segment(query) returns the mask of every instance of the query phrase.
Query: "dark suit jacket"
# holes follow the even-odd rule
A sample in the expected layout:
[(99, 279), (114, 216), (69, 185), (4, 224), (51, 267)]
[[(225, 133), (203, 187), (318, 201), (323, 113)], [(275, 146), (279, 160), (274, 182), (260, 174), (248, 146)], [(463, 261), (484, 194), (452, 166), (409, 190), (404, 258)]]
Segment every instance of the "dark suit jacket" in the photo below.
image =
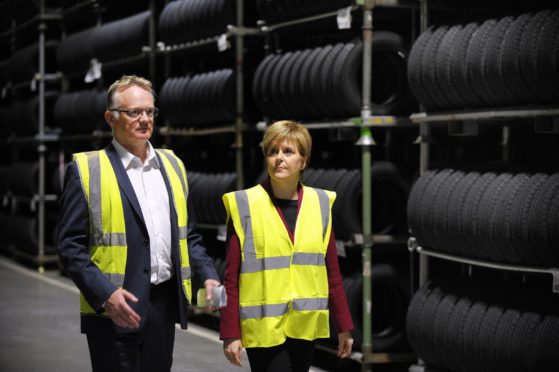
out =
[[(82, 187), (76, 162), (72, 162), (67, 166), (64, 184), (64, 190), (60, 202), (58, 245), (59, 254), (64, 267), (85, 297), (88, 302), (100, 315), (103, 311), (102, 305), (116, 288), (90, 260), (89, 247), (89, 223), (88, 206)], [(135, 295), (140, 300), (136, 303), (128, 303), (142, 318), (140, 328), (144, 323), (150, 295), (150, 255), (149, 236), (136, 195), (116, 149), (110, 144), (106, 150), (115, 172), (119, 184), (126, 224), (126, 236), (128, 246), (124, 288)], [(187, 237), (190, 263), (193, 272), (197, 272), (203, 280), (210, 279), (218, 279), (212, 260), (207, 254), (201, 237), (195, 230), (195, 218), (189, 197), (188, 200), (188, 229)], [(169, 199), (172, 231), (172, 257), (175, 273), (171, 280), (178, 280), (178, 308), (179, 320), (182, 328), (187, 328), (187, 310), (189, 304), (180, 284), (179, 249), (177, 221), (176, 212), (170, 195)], [(83, 333), (108, 332), (114, 330), (119, 333), (133, 331), (114, 325), (108, 317), (81, 314), (81, 328)], [(168, 191), (171, 196), (171, 189), (165, 169), (160, 167)]]

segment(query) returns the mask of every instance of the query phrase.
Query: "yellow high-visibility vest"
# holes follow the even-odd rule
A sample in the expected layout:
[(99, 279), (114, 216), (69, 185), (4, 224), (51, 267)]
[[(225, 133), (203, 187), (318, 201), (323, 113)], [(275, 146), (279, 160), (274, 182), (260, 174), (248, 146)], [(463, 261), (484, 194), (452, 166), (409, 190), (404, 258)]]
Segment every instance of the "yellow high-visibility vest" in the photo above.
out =
[[(126, 229), (122, 200), (118, 184), (114, 170), (105, 150), (73, 154), (73, 159), (77, 164), (83, 190), (88, 204), (90, 227), (90, 240), (89, 245), (91, 260), (115, 286), (122, 287), (124, 282), (127, 254)], [(172, 192), (172, 198), (177, 215), (177, 221), (179, 236), (181, 282), (187, 301), (191, 300), (191, 271), (187, 243), (187, 202), (188, 187), (184, 163), (170, 150), (162, 150), (158, 149), (157, 152), (168, 177)], [(95, 313), (94, 309), (89, 305), (82, 294), (80, 294), (80, 313)]]
[(223, 198), (228, 217), (231, 221), (239, 239), (241, 250), (241, 266), (239, 278), (239, 291), (241, 336), (243, 347), (269, 347), (284, 343), (287, 337), (308, 340), (329, 337), (328, 283), (325, 259), (331, 231), (331, 209), (336, 196), (334, 192), (303, 186), (303, 196), (298, 214), (292, 243), (284, 224), (267, 192), (261, 185), (249, 189), (225, 194)]

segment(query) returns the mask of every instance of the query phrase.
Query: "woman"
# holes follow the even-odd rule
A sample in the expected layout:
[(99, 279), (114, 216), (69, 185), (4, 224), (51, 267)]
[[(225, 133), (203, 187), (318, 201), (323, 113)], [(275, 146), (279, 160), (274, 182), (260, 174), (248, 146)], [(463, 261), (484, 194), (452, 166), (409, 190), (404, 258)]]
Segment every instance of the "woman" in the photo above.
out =
[(311, 138), (307, 128), (291, 121), (278, 121), (265, 131), (262, 145), (269, 176), (263, 184), (249, 189), (225, 194), (223, 198), (228, 217), (227, 260), (224, 284), (228, 295), (228, 304), (221, 312), (221, 336), (225, 355), (232, 364), (241, 366), (241, 348), (246, 347), (251, 371), (309, 371), (316, 339), (329, 337), (329, 313), (333, 315), (333, 322), (338, 332), (338, 356), (344, 358), (350, 355), (353, 341), (350, 332), (353, 326), (339, 268), (331, 219), (331, 208), (336, 196), (334, 192), (306, 187), (299, 182), (310, 158)]

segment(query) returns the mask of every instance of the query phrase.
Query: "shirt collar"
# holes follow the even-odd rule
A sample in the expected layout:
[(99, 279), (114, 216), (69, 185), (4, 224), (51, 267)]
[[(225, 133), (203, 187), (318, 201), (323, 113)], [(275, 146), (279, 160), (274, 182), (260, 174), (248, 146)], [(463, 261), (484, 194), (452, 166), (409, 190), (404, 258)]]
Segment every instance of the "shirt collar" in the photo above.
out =
[[(141, 164), (140, 158), (136, 156), (131, 153), (114, 138), (113, 137), (112, 143), (116, 150), (122, 162), (125, 169), (127, 169), (135, 164)], [(146, 163), (150, 165), (155, 168), (159, 168), (159, 162), (153, 147), (148, 140), (148, 157)]]

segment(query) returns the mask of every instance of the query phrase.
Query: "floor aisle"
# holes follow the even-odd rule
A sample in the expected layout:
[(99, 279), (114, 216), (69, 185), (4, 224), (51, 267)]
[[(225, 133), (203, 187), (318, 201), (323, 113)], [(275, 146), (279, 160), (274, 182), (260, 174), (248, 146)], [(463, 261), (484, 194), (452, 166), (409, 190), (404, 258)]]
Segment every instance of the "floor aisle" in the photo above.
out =
[[(78, 291), (68, 279), (59, 276), (56, 271), (41, 275), (31, 269), (26, 268), (4, 257), (0, 257), (0, 349), (0, 371), (19, 372), (85, 372), (91, 370), (85, 336), (79, 332)], [(222, 348), (216, 332), (191, 324), (188, 331), (177, 330), (174, 357), (173, 372), (186, 371), (215, 372), (228, 371), (244, 372), (249, 370), (246, 358), (242, 368), (236, 368), (228, 363), (222, 353)]]

